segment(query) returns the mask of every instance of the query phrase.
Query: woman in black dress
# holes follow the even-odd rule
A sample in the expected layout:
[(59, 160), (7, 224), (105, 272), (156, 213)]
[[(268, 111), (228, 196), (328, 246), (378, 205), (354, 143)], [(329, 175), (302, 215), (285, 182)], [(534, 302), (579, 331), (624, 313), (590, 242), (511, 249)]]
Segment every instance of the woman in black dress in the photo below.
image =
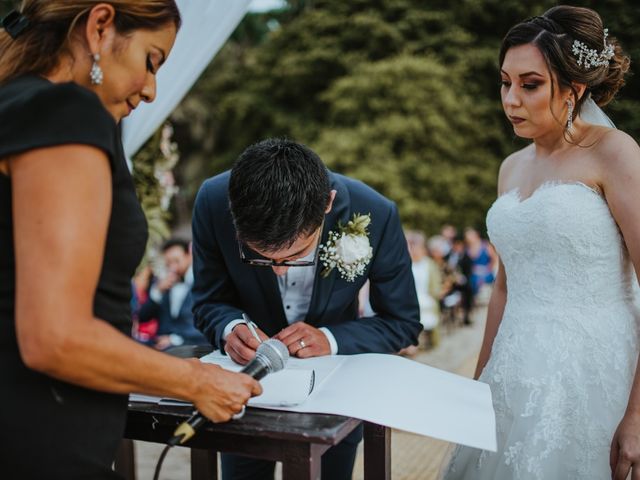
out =
[(116, 124), (142, 102), (152, 102), (155, 96), (155, 74), (171, 50), (181, 18), (173, 0), (110, 0), (104, 3), (87, 0), (24, 0), (21, 9), (4, 18), (0, 32), (0, 392), (0, 468), (22, 479), (117, 479), (110, 466), (124, 429), (128, 393), (132, 391), (187, 399), (212, 421), (227, 421), (251, 396), (260, 393), (260, 385), (246, 375), (230, 373), (198, 361), (174, 358), (137, 344), (123, 333), (130, 331), (130, 280), (143, 253), (147, 236), (146, 225), (124, 157)]

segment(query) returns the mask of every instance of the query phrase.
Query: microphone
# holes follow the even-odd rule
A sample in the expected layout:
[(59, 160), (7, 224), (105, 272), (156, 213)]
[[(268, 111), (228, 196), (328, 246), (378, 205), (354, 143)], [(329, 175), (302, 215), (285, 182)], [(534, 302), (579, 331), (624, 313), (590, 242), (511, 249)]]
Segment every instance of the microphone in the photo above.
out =
[[(239, 372), (249, 375), (256, 380), (260, 380), (270, 373), (274, 373), (283, 369), (289, 358), (289, 353), (287, 347), (280, 341), (276, 339), (268, 339), (259, 345), (255, 357)], [(195, 434), (197, 429), (208, 421), (206, 417), (196, 411), (189, 419), (181, 423), (175, 431), (173, 436), (167, 443), (171, 446), (183, 444)], [(244, 405), (241, 413), (244, 413)]]

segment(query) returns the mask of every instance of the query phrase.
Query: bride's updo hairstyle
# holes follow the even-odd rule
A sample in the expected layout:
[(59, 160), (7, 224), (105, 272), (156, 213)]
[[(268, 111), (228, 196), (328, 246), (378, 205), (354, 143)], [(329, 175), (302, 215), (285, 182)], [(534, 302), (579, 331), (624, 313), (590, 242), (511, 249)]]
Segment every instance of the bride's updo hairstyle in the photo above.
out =
[(84, 24), (91, 9), (99, 3), (106, 3), (112, 5), (115, 11), (114, 25), (118, 34), (125, 35), (139, 29), (157, 30), (173, 23), (178, 30), (182, 22), (175, 0), (23, 0), (21, 6), (16, 10), (24, 17), (18, 22), (14, 22), (14, 28), (7, 23), (3, 29), (0, 24), (0, 84), (24, 74), (46, 74), (56, 67), (61, 55), (69, 52), (69, 43), (72, 39), (75, 28)]
[[(512, 27), (503, 40), (499, 56), (500, 66), (504, 61), (506, 53), (510, 48), (527, 44), (534, 44), (543, 56), (551, 73), (555, 75), (559, 85), (562, 89), (571, 88), (577, 100), (574, 109), (574, 116), (578, 114), (589, 93), (598, 106), (603, 106), (609, 103), (624, 84), (624, 76), (629, 71), (630, 58), (625, 54), (615, 38), (606, 34), (601, 17), (594, 11), (587, 8), (568, 6), (557, 6), (546, 11), (543, 15), (530, 18)], [(572, 82), (586, 84), (587, 88), (582, 98), (578, 99), (577, 92), (572, 86)], [(553, 98), (554, 90), (552, 81), (551, 94)], [(592, 55), (588, 57), (590, 50)]]

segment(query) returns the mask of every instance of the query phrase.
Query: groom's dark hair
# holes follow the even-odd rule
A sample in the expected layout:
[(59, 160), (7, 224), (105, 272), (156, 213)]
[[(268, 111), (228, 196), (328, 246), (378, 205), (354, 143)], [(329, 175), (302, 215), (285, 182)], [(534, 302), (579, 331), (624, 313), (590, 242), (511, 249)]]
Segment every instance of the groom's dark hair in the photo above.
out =
[(306, 146), (287, 139), (272, 138), (264, 140), (248, 147), (239, 157), (232, 168), (229, 185), (229, 199), (232, 216), (239, 240), (265, 252), (272, 252), (290, 247), (300, 236), (310, 235), (321, 225), (330, 197), (330, 185), (328, 171), (317, 154)]

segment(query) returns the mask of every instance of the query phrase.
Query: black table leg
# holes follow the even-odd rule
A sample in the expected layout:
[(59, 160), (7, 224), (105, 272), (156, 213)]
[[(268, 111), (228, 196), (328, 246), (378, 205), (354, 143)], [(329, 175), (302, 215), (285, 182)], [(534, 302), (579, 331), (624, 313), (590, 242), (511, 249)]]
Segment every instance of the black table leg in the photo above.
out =
[(364, 476), (365, 480), (391, 480), (391, 429), (387, 427), (367, 422), (364, 422)]
[(117, 451), (114, 466), (114, 470), (125, 478), (125, 480), (136, 480), (135, 468), (134, 445), (133, 440), (127, 439), (123, 439)]
[(284, 447), (283, 472), (283, 480), (319, 480), (321, 472), (321, 456), (327, 448), (326, 446), (304, 443), (292, 443)]
[(214, 450), (191, 449), (191, 476), (192, 480), (217, 480), (217, 452)]

